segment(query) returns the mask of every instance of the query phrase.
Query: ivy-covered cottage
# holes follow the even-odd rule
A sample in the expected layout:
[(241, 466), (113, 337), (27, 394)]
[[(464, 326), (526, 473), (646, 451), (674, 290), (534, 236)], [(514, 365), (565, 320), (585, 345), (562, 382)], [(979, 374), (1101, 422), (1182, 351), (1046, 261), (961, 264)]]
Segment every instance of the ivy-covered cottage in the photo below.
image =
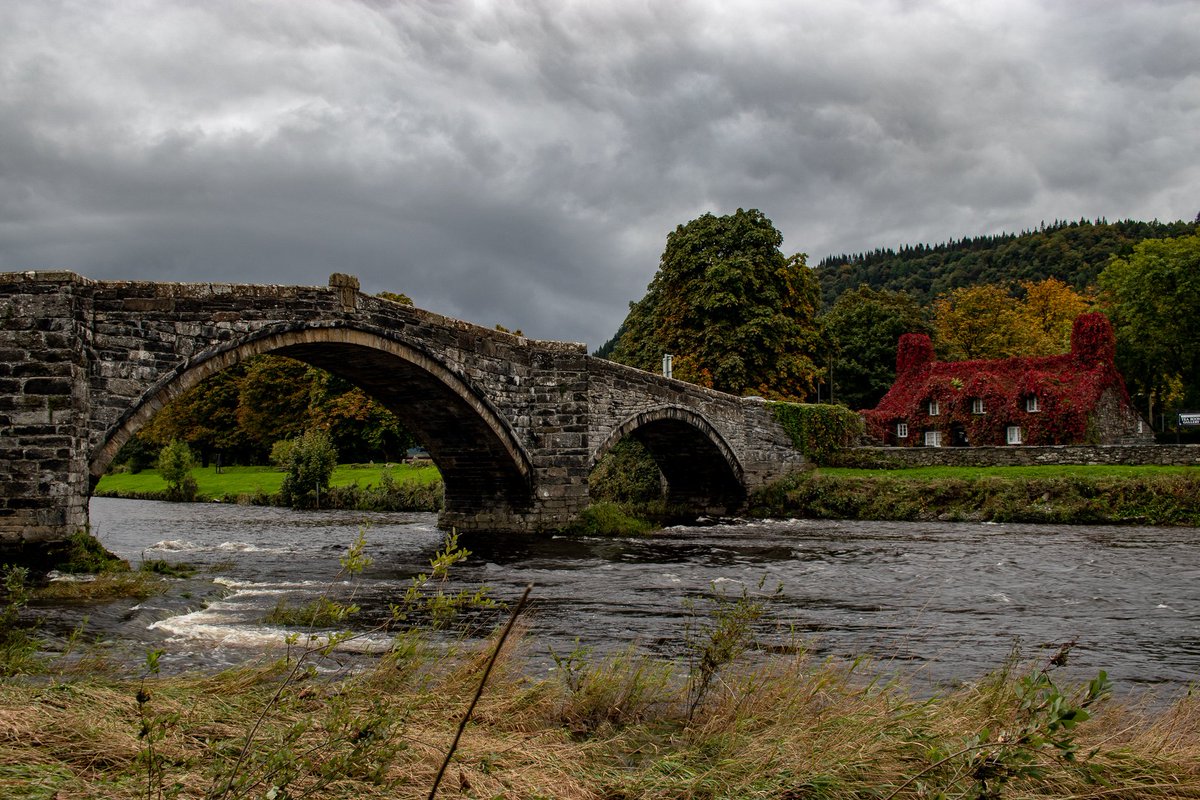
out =
[(890, 446), (1105, 444), (1153, 441), (1152, 432), (1132, 406), (1124, 382), (1114, 363), (1115, 337), (1110, 323), (1102, 313), (1087, 313), (1074, 320), (1070, 352), (1064, 355), (953, 362), (936, 362), (930, 337), (923, 334), (905, 334), (899, 339), (896, 382), (875, 409), (863, 412), (868, 435)]

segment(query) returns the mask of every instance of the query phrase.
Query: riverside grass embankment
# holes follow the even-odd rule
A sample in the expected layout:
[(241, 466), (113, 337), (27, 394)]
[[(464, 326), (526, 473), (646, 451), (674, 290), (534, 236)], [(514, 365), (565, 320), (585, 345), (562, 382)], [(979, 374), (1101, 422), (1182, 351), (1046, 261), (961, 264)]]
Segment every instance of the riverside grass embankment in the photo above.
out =
[[(753, 516), (896, 521), (942, 520), (1063, 524), (1133, 524), (1200, 527), (1200, 467), (1078, 465), (1073, 466), (983, 467), (930, 467), (899, 469), (817, 468), (766, 487), (751, 498), (750, 509)], [(333, 508), (430, 511), (440, 507), (441, 481), (437, 468), (429, 464), (339, 465), (333, 476), (327, 502)], [(284, 473), (269, 467), (228, 467), (219, 472), (210, 467), (193, 470), (201, 499), (276, 505)], [(678, 519), (659, 504), (616, 504), (600, 501), (581, 529), (594, 534), (649, 531), (651, 523), (630, 518)], [(165, 499), (167, 485), (154, 469), (105, 475), (95, 495), (139, 499)]]
[(933, 467), (890, 470), (822, 467), (795, 475), (762, 490), (750, 500), (754, 516), (895, 521), (971, 521), (1064, 524), (1132, 524), (1178, 526), (1200, 526), (1200, 468), (1151, 466), (1087, 466), (978, 467)]

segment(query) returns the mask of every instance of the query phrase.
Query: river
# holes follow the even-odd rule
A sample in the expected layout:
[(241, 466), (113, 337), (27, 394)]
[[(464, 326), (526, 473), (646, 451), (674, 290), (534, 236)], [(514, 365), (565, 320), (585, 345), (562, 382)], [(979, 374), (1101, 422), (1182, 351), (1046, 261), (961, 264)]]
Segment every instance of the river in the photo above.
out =
[[(454, 573), (454, 588), (487, 584), (497, 599), (514, 600), (528, 582), (534, 583), (527, 647), (535, 669), (550, 665), (549, 648), (565, 653), (578, 642), (603, 654), (631, 645), (659, 656), (679, 656), (688, 622), (710, 593), (769, 595), (770, 620), (761, 631), (762, 641), (779, 645), (801, 642), (815, 655), (842, 658), (869, 655), (877, 667), (932, 686), (977, 678), (1002, 663), (1016, 642), (1028, 658), (1047, 658), (1064, 641), (1076, 640), (1069, 667), (1074, 676), (1087, 679), (1103, 668), (1125, 691), (1153, 687), (1174, 692), (1200, 677), (1200, 539), (1192, 529), (961, 523), (907, 523), (789, 520), (733, 522), (705, 527), (673, 528), (645, 537), (627, 539), (477, 535), (461, 540), (473, 553)], [(107, 548), (136, 564), (144, 558), (188, 562), (202, 569), (192, 580), (173, 580), (170, 592), (139, 603), (128, 601), (97, 607), (44, 609), (48, 626), (63, 631), (88, 616), (87, 631), (115, 660), (136, 663), (149, 648), (163, 648), (163, 670), (216, 669), (243, 661), (282, 643), (284, 632), (259, 621), (282, 597), (297, 603), (325, 592), (338, 570), (339, 559), (361, 529), (372, 563), (357, 582), (364, 626), (379, 618), (417, 572), (425, 569), (442, 540), (433, 515), (344, 512), (301, 513), (285, 509), (214, 504), (174, 504), (97, 498), (90, 503), (93, 531)]]

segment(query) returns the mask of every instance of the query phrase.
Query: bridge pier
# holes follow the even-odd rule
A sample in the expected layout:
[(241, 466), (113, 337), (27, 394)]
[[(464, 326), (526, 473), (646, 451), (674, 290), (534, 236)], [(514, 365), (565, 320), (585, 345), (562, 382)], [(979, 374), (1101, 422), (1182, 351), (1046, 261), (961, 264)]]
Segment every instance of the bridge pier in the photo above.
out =
[(77, 291), (88, 283), (72, 273), (0, 274), (0, 411), (0, 549), (62, 540), (86, 525), (89, 490), (87, 451), (89, 402), (85, 349), (89, 337)]

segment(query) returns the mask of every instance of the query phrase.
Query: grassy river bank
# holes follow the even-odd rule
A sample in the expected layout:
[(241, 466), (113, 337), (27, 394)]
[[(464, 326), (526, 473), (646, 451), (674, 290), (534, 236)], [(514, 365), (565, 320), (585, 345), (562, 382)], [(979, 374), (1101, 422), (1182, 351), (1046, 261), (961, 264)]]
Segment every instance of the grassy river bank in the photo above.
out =
[[(340, 464), (335, 469), (322, 507), (380, 511), (434, 511), (440, 509), (442, 500), (442, 483), (439, 471), (431, 463), (370, 464)], [(214, 467), (196, 467), (191, 473), (198, 486), (197, 501), (211, 501), (266, 505), (280, 504), (280, 488), (287, 473), (269, 466), (231, 466), (218, 470)], [(146, 469), (136, 473), (118, 472), (104, 475), (94, 491), (94, 496), (160, 500), (167, 499), (168, 485), (156, 469)]]
[[(790, 477), (756, 492), (749, 501), (752, 516), (904, 521), (928, 520), (1090, 524), (1200, 525), (1200, 469), (1193, 467), (1115, 466), (1085, 466), (983, 467), (933, 467), (890, 470), (822, 467)], [(338, 465), (325, 501), (330, 508), (431, 511), (440, 509), (442, 483), (437, 468), (429, 464), (371, 465)], [(201, 500), (276, 505), (284, 473), (269, 467), (228, 467), (219, 472), (210, 467), (193, 470)], [(602, 501), (585, 516), (582, 530), (596, 534), (644, 533), (652, 529), (652, 521), (677, 521), (685, 515), (658, 502), (623, 502)], [(165, 500), (167, 485), (155, 469), (105, 475), (94, 493), (99, 496)]]
[[(697, 671), (631, 656), (598, 664), (572, 653), (552, 679), (531, 679), (521, 667), (525, 641), (505, 647), (450, 763), (438, 797), (495, 798), (1033, 798), (1200, 798), (1200, 702), (1193, 695), (1152, 710), (1105, 699), (1103, 682), (1072, 688), (1056, 685), (1052, 665), (1002, 665), (995, 674), (931, 698), (914, 698), (901, 683), (871, 681), (866, 665), (816, 661), (800, 653), (724, 668), (696, 704)], [(296, 658), (209, 675), (123, 680), (65, 672), (29, 682), (0, 682), (0, 796), (30, 798), (426, 798), (480, 682), (489, 652), (467, 648), (448, 653), (409, 635), (369, 670), (331, 675), (296, 668)]]
[(1124, 466), (1038, 466), (1030, 467), (935, 467), (888, 470), (821, 467), (780, 481), (755, 494), (750, 501), (755, 516), (904, 521), (936, 520), (1076, 524), (1131, 524), (1185, 526), (1200, 526), (1200, 468), (1188, 467)]

